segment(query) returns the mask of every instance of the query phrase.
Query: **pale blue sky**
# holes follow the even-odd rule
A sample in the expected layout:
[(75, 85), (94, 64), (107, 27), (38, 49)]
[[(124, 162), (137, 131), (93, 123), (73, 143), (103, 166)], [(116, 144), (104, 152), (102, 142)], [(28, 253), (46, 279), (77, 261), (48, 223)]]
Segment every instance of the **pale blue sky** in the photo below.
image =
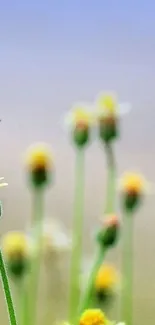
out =
[(0, 43), (1, 77), (0, 86), (1, 92), (0, 105), (9, 112), (25, 111), (29, 108), (33, 111), (45, 109), (59, 112), (68, 107), (72, 101), (80, 99), (92, 99), (100, 89), (116, 89), (123, 98), (140, 101), (145, 89), (146, 94), (150, 99), (150, 92), (153, 88), (152, 84), (154, 80), (155, 64), (154, 60), (155, 54), (155, 22), (154, 18), (155, 6), (154, 2), (128, 1), (70, 1), (4, 1), (0, 1)]
[[(154, 128), (155, 112), (154, 108), (155, 104), (155, 21), (154, 17), (155, 5), (153, 1), (106, 1), (102, 0), (56, 1), (22, 1), (0, 0), (0, 104), (2, 121), (1, 125), (2, 171), (10, 173), (10, 165), (5, 163), (7, 158), (12, 159), (12, 169), (16, 170), (16, 165), (23, 149), (33, 141), (42, 140), (47, 141), (57, 148), (61, 166), (64, 152), (70, 155), (69, 147), (66, 148), (67, 139), (60, 124), (64, 114), (76, 100), (93, 100), (100, 90), (113, 90), (117, 92), (120, 100), (131, 101), (133, 108), (132, 113), (124, 120), (123, 137), (119, 147), (124, 156), (131, 155), (132, 159), (131, 166), (137, 165), (137, 157), (155, 154), (154, 143), (155, 133)], [(140, 158), (140, 162), (145, 160)]]

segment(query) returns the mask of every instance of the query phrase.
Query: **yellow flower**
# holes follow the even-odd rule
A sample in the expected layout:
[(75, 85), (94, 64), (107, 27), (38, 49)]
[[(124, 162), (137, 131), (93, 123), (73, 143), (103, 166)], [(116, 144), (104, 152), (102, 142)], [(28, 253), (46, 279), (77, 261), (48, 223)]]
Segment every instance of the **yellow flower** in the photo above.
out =
[(116, 270), (112, 265), (108, 264), (103, 264), (100, 268), (97, 274), (95, 284), (96, 291), (107, 290), (112, 289), (117, 285), (118, 281), (118, 274)]
[(120, 188), (123, 192), (127, 193), (134, 192), (132, 193), (142, 194), (147, 189), (148, 185), (146, 182), (146, 181), (142, 175), (137, 173), (127, 172), (129, 173), (124, 174), (120, 182)]
[(26, 164), (29, 169), (33, 171), (34, 170), (39, 168), (43, 168), (48, 169), (53, 165), (53, 160), (51, 156), (49, 148), (44, 144), (36, 144), (28, 149), (26, 160)]
[(2, 239), (2, 248), (5, 258), (9, 260), (15, 257), (15, 258), (19, 256), (24, 257), (28, 255), (29, 251), (28, 239), (27, 238), (24, 233), (20, 232), (8, 232)]
[(67, 121), (69, 124), (70, 125), (75, 127), (80, 126), (86, 127), (86, 128), (91, 126), (93, 122), (93, 116), (90, 110), (90, 108), (89, 110), (85, 104), (78, 103), (80, 104), (76, 104), (68, 115), (67, 117)]
[(97, 99), (97, 107), (100, 111), (101, 113), (102, 115), (102, 113), (106, 115), (115, 116), (117, 113), (117, 102), (114, 96), (110, 95), (100, 94)]
[(103, 312), (99, 309), (88, 309), (86, 310), (85, 310), (81, 316), (80, 321), (80, 325), (102, 325), (106, 324), (107, 321), (105, 316)]
[(32, 146), (28, 151), (27, 155), (26, 164), (28, 171), (30, 172), (31, 182), (36, 188), (45, 185), (49, 182), (50, 176), (49, 178), (49, 173), (53, 168), (53, 159), (51, 155), (48, 147), (44, 144), (37, 144), (36, 146)]

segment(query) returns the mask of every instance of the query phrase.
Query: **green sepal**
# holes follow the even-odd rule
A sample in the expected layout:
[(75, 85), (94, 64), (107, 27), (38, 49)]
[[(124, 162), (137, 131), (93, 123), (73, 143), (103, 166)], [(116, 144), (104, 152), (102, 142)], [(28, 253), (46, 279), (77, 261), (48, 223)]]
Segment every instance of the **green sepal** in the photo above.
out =
[(105, 229), (99, 231), (97, 235), (97, 240), (102, 247), (104, 248), (108, 248), (116, 245), (117, 241), (119, 237), (119, 229), (118, 225), (114, 225), (110, 226)]
[(88, 143), (89, 139), (89, 130), (88, 128), (84, 129), (80, 129), (76, 128), (73, 133), (73, 138), (74, 142), (78, 147), (82, 147), (86, 145)]

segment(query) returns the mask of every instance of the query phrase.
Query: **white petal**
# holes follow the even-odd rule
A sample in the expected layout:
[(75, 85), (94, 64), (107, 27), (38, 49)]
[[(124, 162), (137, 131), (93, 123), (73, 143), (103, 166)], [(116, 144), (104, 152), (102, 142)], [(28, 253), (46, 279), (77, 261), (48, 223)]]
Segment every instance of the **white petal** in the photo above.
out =
[(5, 179), (4, 178), (4, 177), (0, 177), (0, 181)]
[[(71, 246), (71, 240), (68, 235), (64, 232), (66, 231), (62, 229), (61, 224), (59, 224), (56, 220), (52, 219), (46, 219), (43, 225), (43, 237), (45, 240), (45, 248), (46, 250), (46, 242), (48, 243), (47, 245), (47, 249), (53, 251), (53, 249), (57, 251), (66, 251), (70, 250)], [(31, 230), (31, 238), (34, 234), (34, 233), (32, 229)]]
[(119, 104), (118, 105), (118, 112), (119, 116), (122, 116), (129, 113), (131, 111), (132, 107), (130, 103), (121, 103)]
[(55, 249), (59, 251), (63, 251), (70, 250), (71, 248), (71, 239), (70, 241), (68, 237), (67, 237), (65, 233), (61, 232), (57, 233), (53, 237), (51, 241), (51, 246), (55, 248)]
[(8, 186), (8, 183), (2, 183), (1, 182), (0, 187), (4, 187)]

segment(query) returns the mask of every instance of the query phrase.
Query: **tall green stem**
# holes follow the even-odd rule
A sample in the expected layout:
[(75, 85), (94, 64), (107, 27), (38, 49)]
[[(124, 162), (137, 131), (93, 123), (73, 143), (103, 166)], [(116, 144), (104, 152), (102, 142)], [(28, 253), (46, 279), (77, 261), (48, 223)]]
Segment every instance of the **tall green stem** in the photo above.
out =
[(95, 258), (94, 263), (92, 269), (90, 273), (90, 275), (86, 289), (86, 290), (82, 299), (79, 310), (79, 315), (86, 309), (91, 305), (91, 301), (93, 296), (94, 288), (94, 284), (96, 277), (97, 272), (99, 268), (102, 263), (104, 258), (105, 252), (103, 249), (104, 248), (99, 248), (99, 249)]
[(27, 279), (28, 281), (27, 277), (26, 279), (23, 279), (22, 288), (21, 297), (20, 295), (21, 309), (22, 314), (21, 317), (21, 325), (25, 325), (29, 324), (29, 318), (30, 316), (29, 311), (30, 313), (29, 304), (29, 293), (30, 295), (28, 288), (29, 290)]
[(16, 315), (12, 298), (10, 287), (7, 274), (5, 265), (2, 254), (1, 249), (0, 251), (0, 268), (1, 276), (3, 287), (5, 297), (7, 305), (9, 319), (10, 321), (10, 325), (17, 325), (17, 322)]
[(133, 325), (133, 254), (134, 236), (133, 238), (134, 232), (134, 222), (133, 215), (130, 214), (132, 213), (128, 213), (124, 218), (124, 227), (122, 233), (123, 238), (122, 243), (122, 275), (124, 278), (124, 285), (122, 289), (121, 304), (121, 320), (127, 324), (129, 325)]
[[(116, 178), (115, 171), (115, 165), (113, 153), (112, 149), (110, 145), (106, 145), (107, 161), (107, 168), (108, 170), (107, 183), (106, 200), (104, 210), (105, 213), (111, 213), (114, 211), (115, 205), (115, 181), (116, 183), (115, 176)], [(91, 305), (92, 297), (93, 299), (94, 284), (97, 272), (100, 266), (103, 262), (104, 257), (106, 252), (107, 251), (102, 248), (104, 247), (99, 247), (99, 249), (92, 268), (86, 289), (86, 290), (82, 299), (80, 307), (79, 312), (80, 313)]]
[(70, 285), (69, 318), (70, 323), (73, 323), (77, 309), (79, 301), (80, 291), (79, 285), (80, 279), (79, 279), (81, 271), (81, 266), (82, 244), (83, 223), (84, 205), (84, 150), (83, 148), (79, 148), (78, 150), (77, 148), (76, 159), (76, 167), (75, 174), (76, 178), (75, 183), (76, 181), (75, 196), (74, 210), (73, 221), (73, 241), (72, 245), (71, 264), (71, 270), (70, 281), (71, 281)]
[(36, 324), (37, 314), (37, 303), (38, 299), (37, 298), (39, 286), (39, 280), (41, 263), (42, 247), (42, 237), (43, 227), (44, 207), (44, 203), (43, 201), (44, 197), (43, 193), (44, 194), (42, 190), (39, 189), (35, 191), (34, 196), (33, 214), (32, 227), (33, 231), (34, 231), (33, 235), (33, 239), (35, 248), (37, 251), (32, 262), (31, 277), (29, 293), (29, 298), (30, 318), (29, 325), (34, 325)]
[(107, 186), (106, 195), (106, 199), (104, 205), (104, 212), (105, 214), (112, 213), (114, 212), (115, 206), (116, 185), (116, 169), (114, 157), (113, 151), (111, 146), (109, 145), (106, 146), (107, 160), (107, 183), (106, 188)]

